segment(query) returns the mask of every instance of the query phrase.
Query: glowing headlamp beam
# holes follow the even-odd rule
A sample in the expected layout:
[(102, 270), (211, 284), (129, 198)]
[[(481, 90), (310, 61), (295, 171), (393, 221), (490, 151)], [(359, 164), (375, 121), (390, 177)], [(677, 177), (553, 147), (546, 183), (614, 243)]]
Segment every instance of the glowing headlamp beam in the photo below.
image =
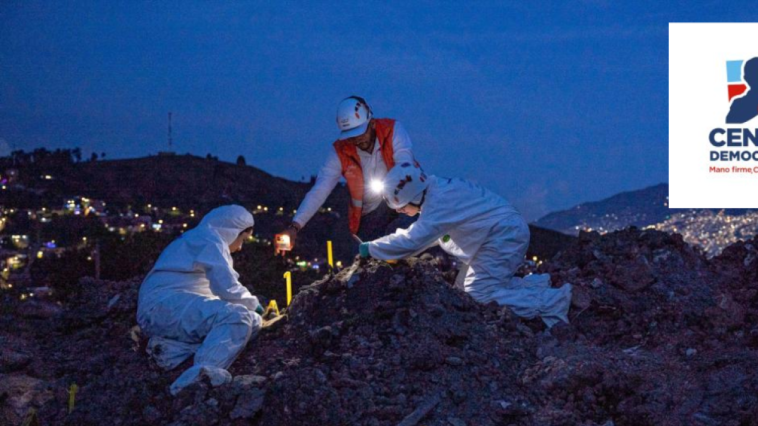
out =
[(370, 186), (371, 191), (375, 193), (382, 193), (384, 189), (384, 184), (381, 180), (375, 179), (371, 181), (369, 186)]

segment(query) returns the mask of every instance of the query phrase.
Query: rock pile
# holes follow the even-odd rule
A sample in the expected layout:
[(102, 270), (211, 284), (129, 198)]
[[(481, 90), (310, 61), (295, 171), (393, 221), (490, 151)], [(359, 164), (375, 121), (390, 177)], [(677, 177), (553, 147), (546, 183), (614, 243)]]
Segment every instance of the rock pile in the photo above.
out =
[(303, 289), (291, 304), (289, 321), (269, 336), (264, 336), (235, 368), (241, 372), (245, 365), (256, 365), (256, 373), (272, 378), (261, 420), (262, 424), (283, 425), (303, 424), (368, 425), (404, 424), (418, 421), (459, 424), (489, 424), (508, 420), (514, 422), (530, 413), (535, 407), (518, 396), (523, 394), (517, 373), (535, 361), (535, 350), (532, 330), (515, 320), (508, 310), (492, 306), (482, 307), (447, 283), (431, 261), (425, 259), (394, 266), (374, 262), (358, 265)]
[[(394, 265), (373, 261), (353, 263), (352, 267), (302, 288), (288, 309), (286, 318), (263, 330), (230, 369), (235, 378), (232, 384), (211, 388), (206, 382), (192, 385), (173, 399), (167, 388), (188, 364), (166, 373), (148, 360), (135, 320), (138, 280), (118, 282), (82, 280), (81, 291), (60, 305), (37, 301), (17, 302), (0, 313), (0, 412), (10, 424), (19, 424), (33, 407), (41, 424), (186, 425), (464, 425), (749, 425), (758, 423), (758, 239), (733, 245), (710, 261), (676, 235), (631, 229), (605, 235), (582, 234), (575, 244), (539, 266), (538, 272), (550, 272), (555, 287), (569, 281), (575, 288), (570, 323), (546, 331), (539, 320), (525, 321), (515, 317), (507, 308), (480, 305), (453, 287), (451, 274), (441, 274), (435, 259), (428, 256)], [(79, 385), (69, 414), (71, 383)]]
[[(611, 419), (615, 424), (720, 425), (740, 425), (757, 424), (758, 404), (758, 340), (756, 292), (758, 268), (755, 241), (737, 244), (725, 250), (723, 255), (709, 262), (701, 252), (684, 243), (680, 235), (631, 228), (601, 237), (596, 233), (583, 234), (576, 245), (542, 266), (542, 271), (551, 273), (555, 283), (568, 281), (575, 285), (571, 326), (554, 330), (552, 338), (539, 342), (538, 355), (542, 360), (525, 373), (541, 408), (534, 418), (551, 424), (577, 424), (590, 420), (599, 423)], [(564, 423), (553, 416), (563, 412)]]

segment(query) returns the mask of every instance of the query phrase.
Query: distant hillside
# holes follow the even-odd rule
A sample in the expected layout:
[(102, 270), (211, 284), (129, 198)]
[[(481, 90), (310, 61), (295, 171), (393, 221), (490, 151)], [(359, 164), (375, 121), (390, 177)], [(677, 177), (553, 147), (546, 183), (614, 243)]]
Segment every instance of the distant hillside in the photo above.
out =
[(543, 228), (530, 224), (530, 246), (526, 256), (530, 259), (535, 255), (540, 259), (549, 259), (559, 252), (574, 244), (576, 237), (571, 236), (552, 230)]
[[(583, 203), (566, 210), (550, 213), (533, 223), (539, 226), (572, 235), (578, 234), (579, 230), (586, 229), (597, 230), (601, 232), (610, 232), (632, 226), (642, 227), (657, 224), (667, 220), (677, 213), (700, 210), (682, 209), (669, 209), (668, 204), (668, 184), (659, 184), (639, 190), (623, 192), (599, 201)], [(737, 215), (745, 214), (748, 210), (740, 209), (725, 209), (726, 214)], [(720, 211), (714, 208), (714, 212)]]
[(623, 192), (600, 201), (583, 203), (569, 209), (548, 214), (535, 222), (536, 225), (568, 234), (576, 235), (580, 229), (592, 228), (593, 229), (610, 231), (630, 226), (644, 226), (660, 222), (666, 219), (670, 212), (667, 201), (668, 197), (668, 184), (659, 184), (642, 190)]
[[(88, 161), (71, 161), (62, 153), (48, 153), (43, 156), (22, 159), (23, 166), (13, 166), (9, 157), (0, 159), (0, 166), (5, 170), (15, 168), (19, 171), (15, 182), (23, 186), (24, 190), (0, 191), (0, 204), (20, 208), (59, 207), (66, 198), (77, 195), (107, 201), (109, 209), (127, 210), (131, 208), (136, 211), (149, 204), (166, 208), (176, 207), (185, 211), (193, 209), (200, 215), (219, 205), (237, 203), (254, 210), (258, 205), (270, 208), (267, 213), (256, 214), (256, 233), (266, 238), (283, 229), (291, 220), (293, 212), (311, 187), (310, 183), (296, 182), (273, 176), (259, 169), (191, 155), (152, 156), (133, 159)], [(347, 212), (348, 194), (345, 186), (339, 185), (323, 206), (333, 208), (330, 214), (317, 214), (301, 233), (295, 255), (299, 252), (307, 256), (325, 256), (325, 240), (333, 240), (336, 258), (348, 259), (357, 251), (344, 219)], [(545, 258), (551, 256), (570, 242), (566, 237), (551, 231), (533, 229), (530, 254)]]
[[(51, 180), (38, 180), (34, 186), (61, 196), (80, 194), (118, 204), (147, 203), (164, 206), (171, 205), (186, 209), (209, 207), (231, 202), (264, 204), (270, 206), (283, 207), (290, 211), (295, 208), (309, 188), (309, 184), (291, 181), (273, 176), (255, 167), (238, 165), (189, 155), (173, 156), (151, 156), (142, 158), (74, 163), (70, 166), (44, 171), (53, 175)], [(347, 198), (346, 191), (337, 189), (326, 204), (332, 205)]]
[[(269, 208), (269, 212), (257, 215), (256, 233), (268, 239), (286, 227), (299, 203), (312, 185), (276, 177), (252, 166), (245, 166), (189, 155), (170, 155), (118, 160), (69, 162), (48, 157), (16, 167), (18, 171), (17, 183), (25, 187), (25, 191), (14, 190), (0, 195), (0, 203), (7, 206), (24, 207), (59, 207), (67, 197), (78, 195), (106, 201), (109, 209), (138, 211), (149, 204), (163, 208), (175, 207), (185, 211), (193, 209), (200, 215), (219, 205), (237, 203), (254, 211), (258, 205)], [(325, 252), (325, 242), (328, 238), (334, 241), (335, 256), (346, 259), (352, 255), (354, 245), (346, 226), (338, 226), (347, 204), (347, 190), (338, 185), (323, 207), (334, 207), (334, 214), (317, 214), (305, 229), (298, 244), (305, 254)]]

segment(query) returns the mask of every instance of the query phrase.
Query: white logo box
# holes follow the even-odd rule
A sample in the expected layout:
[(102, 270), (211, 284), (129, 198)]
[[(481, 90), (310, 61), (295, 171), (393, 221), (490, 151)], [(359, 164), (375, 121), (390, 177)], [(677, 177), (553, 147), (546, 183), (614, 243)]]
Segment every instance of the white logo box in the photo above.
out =
[[(758, 151), (758, 146), (738, 147), (715, 147), (709, 141), (709, 133), (715, 129), (748, 128), (755, 132), (758, 127), (758, 117), (743, 124), (726, 124), (726, 118), (730, 105), (728, 97), (727, 60), (748, 60), (758, 56), (758, 23), (669, 23), (669, 207), (674, 208), (758, 208), (758, 161), (711, 161), (711, 151)], [(711, 167), (732, 169), (737, 166), (739, 172), (717, 173), (712, 171)], [(756, 171), (749, 174), (746, 169)]]

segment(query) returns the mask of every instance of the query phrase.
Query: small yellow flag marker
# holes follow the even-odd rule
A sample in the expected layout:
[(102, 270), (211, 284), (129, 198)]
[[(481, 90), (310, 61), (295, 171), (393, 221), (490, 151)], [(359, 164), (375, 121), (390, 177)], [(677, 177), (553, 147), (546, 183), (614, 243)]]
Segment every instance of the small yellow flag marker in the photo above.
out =
[(335, 268), (334, 267), (333, 258), (332, 245), (332, 241), (327, 241), (328, 261), (328, 263), (331, 269)]
[(76, 383), (72, 383), (69, 389), (68, 411), (69, 415), (73, 410), (75, 405), (75, 398), (76, 394), (78, 391), (78, 387)]
[(280, 314), (276, 300), (272, 299), (269, 303), (263, 315), (265, 318), (268, 314), (268, 313), (273, 311), (278, 317)]
[(39, 421), (37, 416), (36, 411), (34, 408), (30, 408), (26, 415), (25, 414), (25, 418), (21, 424), (21, 426), (39, 426)]
[(283, 276), (287, 279), (286, 280), (287, 304), (288, 307), (290, 303), (292, 296), (292, 284), (291, 271), (286, 271)]

